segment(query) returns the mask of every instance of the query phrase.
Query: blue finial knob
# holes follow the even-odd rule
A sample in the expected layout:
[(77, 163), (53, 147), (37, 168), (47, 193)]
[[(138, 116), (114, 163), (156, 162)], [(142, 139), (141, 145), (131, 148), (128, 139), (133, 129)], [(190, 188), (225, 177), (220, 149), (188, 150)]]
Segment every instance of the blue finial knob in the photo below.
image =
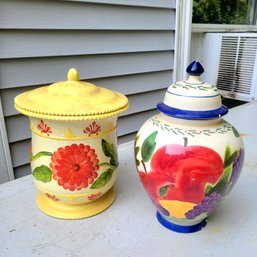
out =
[(204, 69), (200, 63), (200, 62), (197, 61), (193, 61), (187, 68), (186, 70), (189, 75), (198, 76), (200, 76), (204, 71)]

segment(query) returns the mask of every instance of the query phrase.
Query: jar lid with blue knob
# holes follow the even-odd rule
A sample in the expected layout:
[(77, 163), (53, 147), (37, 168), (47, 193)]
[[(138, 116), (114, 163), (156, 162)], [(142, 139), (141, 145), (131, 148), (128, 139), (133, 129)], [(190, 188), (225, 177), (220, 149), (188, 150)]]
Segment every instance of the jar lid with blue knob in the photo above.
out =
[(187, 80), (181, 81), (176, 82), (169, 86), (166, 92), (163, 102), (157, 104), (157, 109), (161, 112), (165, 114), (176, 118), (196, 120), (215, 119), (225, 115), (228, 111), (227, 107), (222, 105), (220, 93), (216, 86), (201, 81), (200, 77), (204, 70), (201, 64), (197, 61), (193, 61), (187, 68), (186, 70), (189, 76)]

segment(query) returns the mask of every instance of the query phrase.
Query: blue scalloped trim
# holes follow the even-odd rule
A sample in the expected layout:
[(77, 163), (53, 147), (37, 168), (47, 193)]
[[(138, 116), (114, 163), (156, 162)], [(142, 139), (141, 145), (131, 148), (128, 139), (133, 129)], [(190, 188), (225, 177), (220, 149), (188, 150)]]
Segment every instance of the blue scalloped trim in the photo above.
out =
[(156, 216), (158, 221), (165, 227), (170, 230), (181, 233), (191, 233), (199, 231), (203, 228), (204, 228), (207, 222), (206, 223), (206, 219), (203, 220), (197, 224), (189, 226), (184, 226), (175, 224), (163, 218), (161, 214), (157, 211)]
[(198, 120), (213, 119), (218, 118), (228, 113), (228, 109), (226, 106), (222, 105), (220, 108), (212, 110), (206, 111), (194, 111), (179, 109), (168, 106), (166, 104), (162, 103), (158, 103), (157, 105), (157, 109), (161, 112), (169, 116), (171, 116), (177, 118), (194, 120)]

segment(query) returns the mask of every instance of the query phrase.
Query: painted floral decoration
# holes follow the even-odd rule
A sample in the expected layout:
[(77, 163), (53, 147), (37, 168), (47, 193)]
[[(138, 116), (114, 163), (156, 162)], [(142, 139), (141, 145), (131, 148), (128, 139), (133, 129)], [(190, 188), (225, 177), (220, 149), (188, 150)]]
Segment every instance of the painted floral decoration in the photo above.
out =
[[(43, 183), (49, 183), (54, 179), (58, 184), (66, 190), (74, 191), (86, 188), (91, 184), (90, 189), (98, 189), (107, 185), (112, 179), (113, 174), (118, 165), (118, 158), (116, 145), (108, 142), (102, 138), (101, 144), (102, 148), (102, 153), (108, 158), (107, 161), (100, 163), (95, 150), (88, 145), (80, 144), (73, 144), (58, 148), (57, 151), (52, 152), (44, 151), (40, 151), (34, 154), (30, 152), (30, 161), (32, 162), (41, 158), (50, 157), (50, 167), (43, 164), (35, 167), (32, 172), (33, 178)], [(100, 192), (92, 195), (88, 197), (93, 200), (99, 198), (101, 193)], [(101, 165), (105, 170), (99, 175), (99, 168)]]
[(84, 129), (83, 132), (89, 135), (89, 136), (94, 135), (92, 134), (98, 135), (98, 134), (101, 130), (100, 124), (99, 126), (94, 120), (94, 122)]
[(50, 168), (52, 169), (53, 179), (57, 181), (60, 186), (71, 191), (78, 190), (88, 187), (88, 185), (93, 183), (95, 178), (99, 175), (97, 172), (99, 168), (98, 164), (99, 162), (95, 153), (95, 150), (90, 148), (90, 146), (81, 144), (73, 144), (70, 146), (61, 147), (56, 151), (54, 152), (51, 158)]
[(97, 199), (101, 197), (102, 195), (102, 193), (101, 192), (97, 192), (99, 193), (92, 194), (87, 197), (88, 200), (92, 201)]
[(51, 132), (52, 134), (52, 129), (42, 120), (41, 119), (37, 126), (38, 130), (42, 133), (40, 134), (46, 134), (48, 137)]
[(52, 200), (54, 201), (58, 201), (61, 200), (54, 195), (48, 194), (50, 193), (45, 193), (46, 197), (47, 197)]

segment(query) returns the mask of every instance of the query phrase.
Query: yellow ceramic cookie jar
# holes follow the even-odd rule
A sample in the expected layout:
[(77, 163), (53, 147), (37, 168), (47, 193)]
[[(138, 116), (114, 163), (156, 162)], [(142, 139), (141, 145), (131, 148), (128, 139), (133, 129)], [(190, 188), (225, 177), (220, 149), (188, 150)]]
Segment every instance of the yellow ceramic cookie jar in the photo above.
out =
[(113, 186), (117, 176), (118, 168), (117, 143), (116, 129), (117, 123), (117, 115), (128, 108), (128, 99), (120, 93), (85, 82), (79, 81), (79, 72), (73, 68), (68, 71), (68, 80), (56, 83), (20, 94), (14, 99), (15, 107), (21, 113), (30, 117), (30, 124), (32, 135), (30, 158), (33, 178), (35, 185), (39, 191), (37, 198), (37, 204), (42, 211), (51, 216), (66, 219), (76, 219), (88, 217), (100, 213), (111, 205), (115, 197)]

